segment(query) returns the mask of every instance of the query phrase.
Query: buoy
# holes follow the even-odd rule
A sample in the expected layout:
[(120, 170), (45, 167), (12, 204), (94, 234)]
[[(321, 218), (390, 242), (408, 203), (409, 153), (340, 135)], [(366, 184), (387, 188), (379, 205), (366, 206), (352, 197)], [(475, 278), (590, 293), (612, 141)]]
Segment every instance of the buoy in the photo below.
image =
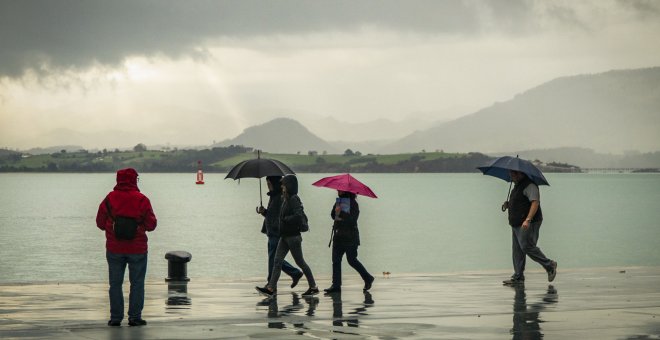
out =
[(199, 161), (198, 162), (197, 179), (196, 184), (204, 184), (203, 176), (203, 172), (201, 168), (201, 160)]

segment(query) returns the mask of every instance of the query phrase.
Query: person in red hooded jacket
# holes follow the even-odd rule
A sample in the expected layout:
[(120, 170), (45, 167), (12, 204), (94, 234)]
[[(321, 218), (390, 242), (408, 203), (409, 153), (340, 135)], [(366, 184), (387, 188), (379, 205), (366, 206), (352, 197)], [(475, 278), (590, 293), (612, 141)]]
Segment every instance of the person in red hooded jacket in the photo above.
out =
[[(141, 326), (146, 325), (146, 321), (142, 318), (142, 311), (144, 303), (144, 286), (147, 266), (148, 242), (146, 231), (153, 231), (156, 227), (157, 221), (149, 199), (137, 189), (138, 175), (136, 170), (132, 168), (117, 170), (117, 183), (112, 192), (108, 194), (99, 206), (96, 221), (97, 227), (105, 232), (106, 240), (106, 255), (109, 271), (109, 287), (110, 311), (111, 317), (108, 323), (109, 326), (120, 326), (124, 316), (124, 301), (122, 288), (126, 266), (128, 265), (129, 271), (130, 288), (128, 318), (130, 326)], [(114, 231), (114, 222), (117, 216), (132, 218), (137, 222), (137, 229), (135, 235), (132, 239), (124, 239), (118, 238)]]

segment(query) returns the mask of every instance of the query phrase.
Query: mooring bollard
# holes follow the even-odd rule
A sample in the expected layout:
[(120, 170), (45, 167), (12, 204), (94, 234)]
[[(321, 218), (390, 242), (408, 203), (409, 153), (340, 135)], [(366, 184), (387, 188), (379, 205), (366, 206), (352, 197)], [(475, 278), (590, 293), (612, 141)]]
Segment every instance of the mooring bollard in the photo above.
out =
[(187, 263), (191, 260), (192, 256), (189, 252), (183, 251), (170, 251), (165, 254), (165, 257), (168, 261), (168, 277), (164, 280), (168, 281), (187, 281), (191, 280), (187, 276)]

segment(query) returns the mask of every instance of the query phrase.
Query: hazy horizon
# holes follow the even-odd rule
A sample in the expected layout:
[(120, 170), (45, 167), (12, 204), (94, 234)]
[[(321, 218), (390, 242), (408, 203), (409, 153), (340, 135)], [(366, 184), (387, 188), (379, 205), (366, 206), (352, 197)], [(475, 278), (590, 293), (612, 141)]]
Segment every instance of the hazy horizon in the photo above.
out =
[(54, 2), (0, 0), (0, 148), (21, 149), (59, 145), (81, 145), (84, 149), (126, 147), (141, 143), (149, 145), (207, 145), (238, 136), (244, 129), (282, 116), (297, 120), (323, 139), (357, 141), (378, 137), (379, 123), (361, 135), (341, 136), (327, 117), (346, 124), (361, 124), (385, 119), (399, 125), (396, 131), (381, 129), (388, 137), (403, 136), (425, 126), (456, 119), (559, 77), (616, 70), (660, 66), (660, 2), (648, 1), (462, 1), (275, 1), (133, 1), (83, 2), (68, 0)]

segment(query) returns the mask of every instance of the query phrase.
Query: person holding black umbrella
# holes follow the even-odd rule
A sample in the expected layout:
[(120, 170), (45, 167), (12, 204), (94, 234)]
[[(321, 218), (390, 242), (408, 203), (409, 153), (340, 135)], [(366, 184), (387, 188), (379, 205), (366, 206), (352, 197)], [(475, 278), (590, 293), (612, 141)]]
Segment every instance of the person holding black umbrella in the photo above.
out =
[(509, 170), (510, 178), (515, 184), (508, 201), (503, 204), (503, 210), (508, 209), (508, 216), (509, 224), (512, 228), (512, 254), (514, 273), (510, 279), (502, 282), (506, 285), (517, 285), (524, 284), (525, 279), (524, 274), (526, 259), (527, 256), (544, 267), (548, 275), (548, 281), (552, 282), (556, 276), (557, 266), (557, 262), (548, 259), (537, 245), (541, 224), (543, 220), (543, 216), (540, 204), (540, 195), (538, 186), (522, 171), (513, 170)]
[(274, 265), (269, 282), (265, 287), (255, 287), (257, 291), (267, 296), (274, 296), (276, 291), (278, 281), (281, 274), (283, 262), (286, 255), (290, 251), (296, 263), (302, 270), (308, 282), (309, 288), (301, 296), (310, 296), (318, 294), (319, 290), (317, 286), (311, 270), (303, 257), (301, 232), (307, 224), (306, 217), (302, 203), (298, 195), (298, 182), (295, 175), (287, 175), (282, 178), (282, 195), (283, 201), (279, 217), (280, 237), (275, 255)]
[[(262, 215), (264, 219), (261, 232), (267, 235), (268, 239), (268, 272), (267, 281), (269, 283), (274, 265), (275, 254), (280, 237), (279, 217), (282, 203), (281, 176), (267, 176), (266, 180), (269, 191), (267, 194), (270, 197), (266, 209), (262, 206), (258, 207), (257, 212)], [(288, 261), (282, 260), (282, 270), (292, 278), (291, 289), (296, 286), (303, 275), (302, 271), (294, 267)]]

